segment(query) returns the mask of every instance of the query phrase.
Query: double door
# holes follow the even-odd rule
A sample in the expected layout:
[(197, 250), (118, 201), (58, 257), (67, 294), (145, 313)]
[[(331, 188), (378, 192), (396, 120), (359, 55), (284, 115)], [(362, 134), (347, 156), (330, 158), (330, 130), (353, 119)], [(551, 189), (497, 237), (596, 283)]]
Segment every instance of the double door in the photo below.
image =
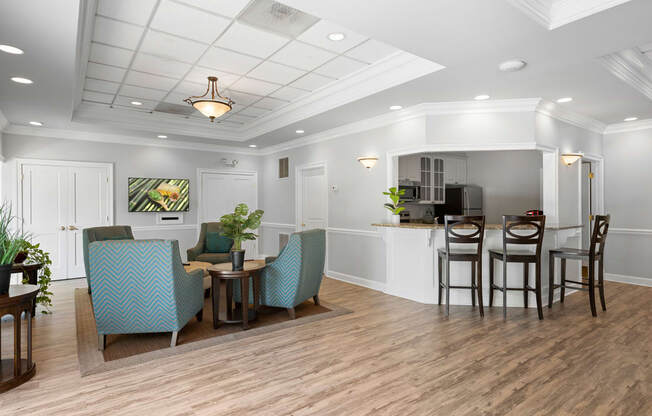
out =
[(18, 207), (17, 215), (22, 223), (23, 231), (30, 233), (43, 250), (49, 253), (53, 263), (51, 267), (53, 279), (77, 278), (85, 276), (82, 237), (82, 229), (90, 227), (111, 225), (112, 221), (112, 168), (110, 164), (46, 161), (18, 161), (19, 186)]

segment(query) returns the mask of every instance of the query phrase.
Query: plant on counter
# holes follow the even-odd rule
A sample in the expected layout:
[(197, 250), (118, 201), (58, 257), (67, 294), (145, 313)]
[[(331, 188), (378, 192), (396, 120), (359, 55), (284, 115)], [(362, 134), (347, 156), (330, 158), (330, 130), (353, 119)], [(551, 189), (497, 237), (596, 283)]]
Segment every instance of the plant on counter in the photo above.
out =
[(388, 196), (392, 203), (384, 203), (385, 208), (389, 210), (393, 215), (398, 215), (406, 208), (402, 206), (403, 202), (399, 199), (405, 194), (405, 190), (400, 190), (395, 187), (390, 187), (388, 192), (383, 192), (383, 194)]
[(233, 213), (224, 215), (220, 218), (223, 228), (223, 235), (232, 239), (234, 243), (231, 253), (232, 262), (233, 266), (233, 270), (242, 270), (244, 259), (244, 251), (242, 248), (242, 242), (248, 240), (254, 240), (259, 236), (247, 230), (253, 231), (259, 228), (264, 211), (259, 209), (251, 212), (246, 204), (240, 203), (235, 208)]

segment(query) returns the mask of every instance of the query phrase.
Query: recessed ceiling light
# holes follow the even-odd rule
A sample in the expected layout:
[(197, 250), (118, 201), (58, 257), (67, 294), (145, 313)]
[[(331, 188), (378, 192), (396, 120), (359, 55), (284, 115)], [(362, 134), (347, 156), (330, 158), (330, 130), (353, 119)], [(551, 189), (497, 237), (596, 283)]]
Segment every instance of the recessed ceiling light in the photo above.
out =
[(0, 45), (0, 51), (2, 51), (11, 54), (15, 54), (19, 55), (24, 53), (23, 50), (20, 49), (9, 45)]
[(393, 105), (388, 108), (391, 110), (399, 110), (403, 108), (402, 106), (398, 105)]
[(169, 137), (166, 135), (158, 135), (157, 137), (161, 139), (165, 139)]
[(513, 60), (509, 60), (502, 62), (499, 66), (499, 70), (505, 72), (511, 72), (518, 71), (524, 68), (527, 64), (526, 62), (520, 59), (511, 59)]
[(22, 84), (31, 84), (34, 82), (31, 80), (26, 78), (20, 77), (13, 77), (10, 79), (14, 82)]
[(136, 106), (140, 106), (144, 103), (137, 101), (131, 101), (131, 104)]
[(333, 32), (335, 33), (331, 33), (328, 35), (328, 39), (332, 41), (341, 41), (345, 39), (345, 34), (340, 32)]
[(30, 121), (29, 124), (35, 126), (42, 126), (43, 124), (42, 122), (34, 121)]
[(486, 100), (490, 98), (490, 96), (485, 94), (481, 94), (474, 97), (475, 100)]
[(565, 97), (555, 100), (559, 103), (567, 103), (573, 101), (573, 98), (571, 97)]
[(255, 148), (258, 146), (254, 144), (250, 144), (250, 145), (247, 146), (251, 148)]
[(624, 119), (625, 122), (634, 121), (635, 121), (639, 119), (636, 117), (628, 117)]
[(298, 134), (302, 134), (306, 132), (303, 130), (298, 130), (294, 131)]

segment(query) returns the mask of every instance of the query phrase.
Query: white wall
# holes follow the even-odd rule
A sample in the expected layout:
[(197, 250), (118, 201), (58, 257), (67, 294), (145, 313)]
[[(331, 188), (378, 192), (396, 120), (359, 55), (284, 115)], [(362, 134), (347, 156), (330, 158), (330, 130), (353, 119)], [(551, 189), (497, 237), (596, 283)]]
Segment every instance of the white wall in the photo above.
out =
[[(179, 239), (183, 259), (185, 257), (185, 250), (196, 243), (196, 231), (198, 200), (197, 178), (197, 168), (215, 168), (226, 169), (220, 161), (222, 157), (240, 160), (237, 169), (248, 170), (257, 170), (259, 158), (255, 156), (237, 155), (169, 148), (91, 142), (19, 135), (4, 134), (4, 144), (3, 149), (5, 160), (2, 170), (2, 182), (3, 198), (16, 200), (16, 158), (60, 160), (114, 163), (114, 212), (115, 224), (126, 224), (131, 225), (137, 238), (158, 238)], [(128, 213), (128, 197), (127, 193), (129, 177), (145, 177), (186, 178), (190, 179), (190, 210), (184, 214), (184, 227), (155, 226), (155, 213)]]
[(652, 129), (604, 135), (605, 176), (605, 211), (611, 215), (611, 223), (606, 245), (606, 256), (605, 265), (607, 273), (643, 278), (652, 285), (652, 215), (652, 195), (650, 183), (652, 176), (652, 164), (649, 159), (652, 154)]
[(522, 215), (527, 209), (541, 209), (540, 195), (541, 155), (540, 151), (520, 151), (467, 152), (467, 161), (468, 183), (483, 187), (483, 209), (487, 224), (493, 223), (497, 224), (502, 223), (502, 215)]

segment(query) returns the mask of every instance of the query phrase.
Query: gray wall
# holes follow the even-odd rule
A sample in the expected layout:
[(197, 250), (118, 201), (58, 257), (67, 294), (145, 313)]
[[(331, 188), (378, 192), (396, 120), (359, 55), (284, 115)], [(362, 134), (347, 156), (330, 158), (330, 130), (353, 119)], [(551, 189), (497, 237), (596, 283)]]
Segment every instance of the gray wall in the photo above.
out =
[(650, 183), (652, 176), (652, 164), (649, 159), (652, 154), (652, 129), (604, 135), (605, 176), (605, 211), (611, 215), (611, 223), (606, 248), (606, 257), (605, 266), (608, 273), (652, 279), (652, 216), (649, 215), (652, 210), (652, 195)]
[(487, 223), (502, 223), (502, 215), (520, 215), (528, 209), (540, 209), (540, 196), (541, 154), (537, 151), (496, 151), (492, 152), (467, 152), (467, 161), (468, 183), (483, 187), (483, 208)]
[[(127, 224), (133, 227), (149, 227), (135, 232), (137, 238), (163, 238), (178, 239), (184, 259), (185, 250), (196, 243), (196, 232), (193, 228), (197, 222), (198, 197), (197, 180), (197, 168), (227, 169), (220, 161), (222, 157), (240, 160), (237, 169), (257, 171), (259, 156), (231, 155), (213, 152), (147, 146), (116, 144), (4, 134), (3, 139), (3, 151), (5, 159), (2, 171), (2, 192), (4, 198), (14, 200), (16, 196), (16, 158), (58, 160), (113, 163), (114, 169), (114, 220), (116, 224)], [(184, 214), (184, 224), (190, 226), (182, 230), (165, 229), (165, 225), (156, 227), (154, 213), (128, 213), (128, 198), (127, 193), (129, 177), (155, 177), (186, 178), (190, 179), (190, 211)]]

